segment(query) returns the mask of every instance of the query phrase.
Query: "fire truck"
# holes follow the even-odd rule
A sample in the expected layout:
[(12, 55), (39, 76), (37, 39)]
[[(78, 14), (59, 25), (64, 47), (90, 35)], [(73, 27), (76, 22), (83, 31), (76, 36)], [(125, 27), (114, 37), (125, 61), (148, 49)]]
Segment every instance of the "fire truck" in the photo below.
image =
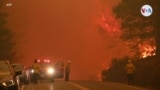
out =
[(38, 60), (38, 62), (40, 66), (40, 70), (39, 75), (40, 73), (40, 79), (43, 80), (48, 80), (53, 81), (58, 78), (63, 78), (64, 76), (64, 65), (63, 61), (60, 61), (52, 62), (49, 60), (45, 60), (47, 59), (43, 60)]

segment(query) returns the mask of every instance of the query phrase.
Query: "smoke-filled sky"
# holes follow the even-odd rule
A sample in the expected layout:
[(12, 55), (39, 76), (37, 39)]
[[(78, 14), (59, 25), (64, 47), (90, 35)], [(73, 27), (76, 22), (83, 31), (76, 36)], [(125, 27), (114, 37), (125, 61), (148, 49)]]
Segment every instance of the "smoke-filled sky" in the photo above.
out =
[(97, 22), (101, 15), (99, 15), (103, 12), (106, 20), (110, 20), (113, 16), (111, 12), (112, 7), (120, 0), (7, 0), (7, 2), (14, 4), (10, 7), (5, 7), (5, 11), (9, 13), (8, 22), (7, 26), (17, 34), (15, 39), (17, 43), (16, 49), (18, 50), (17, 55), (24, 57), (18, 61), (29, 66), (32, 64), (35, 58), (43, 59), (45, 58), (53, 60), (62, 60), (66, 63), (69, 59), (71, 62), (71, 79), (81, 79), (85, 80), (89, 79), (89, 76), (99, 72), (102, 68), (102, 63), (110, 63), (111, 58), (116, 57), (121, 57), (126, 54), (127, 51), (122, 41), (118, 37), (113, 35), (119, 32), (111, 32), (103, 30), (99, 30), (100, 25)]

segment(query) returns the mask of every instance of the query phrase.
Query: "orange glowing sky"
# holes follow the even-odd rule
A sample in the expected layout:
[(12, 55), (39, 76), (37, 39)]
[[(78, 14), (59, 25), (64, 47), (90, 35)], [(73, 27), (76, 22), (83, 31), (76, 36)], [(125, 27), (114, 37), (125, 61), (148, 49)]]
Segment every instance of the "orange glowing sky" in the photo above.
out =
[(111, 9), (116, 3), (117, 5), (117, 0), (7, 0), (7, 2), (12, 2), (14, 6), (10, 7), (5, 7), (6, 12), (10, 14), (8, 18), (8, 27), (12, 30), (16, 32), (16, 38), (18, 54), (19, 55), (23, 56), (23, 58), (16, 61), (29, 65), (33, 63), (33, 58), (38, 58), (42, 59), (46, 58), (54, 60), (62, 60), (67, 63), (67, 60), (71, 60), (71, 79), (81, 79), (88, 80), (89, 76), (99, 72), (101, 70), (102, 66), (101, 66), (104, 62), (109, 63), (110, 59), (114, 57), (120, 57), (126, 54), (127, 50), (125, 50), (124, 44), (119, 38), (110, 36), (107, 32), (102, 33), (98, 30), (97, 19), (101, 11), (105, 11), (106, 20), (108, 17), (112, 17)]

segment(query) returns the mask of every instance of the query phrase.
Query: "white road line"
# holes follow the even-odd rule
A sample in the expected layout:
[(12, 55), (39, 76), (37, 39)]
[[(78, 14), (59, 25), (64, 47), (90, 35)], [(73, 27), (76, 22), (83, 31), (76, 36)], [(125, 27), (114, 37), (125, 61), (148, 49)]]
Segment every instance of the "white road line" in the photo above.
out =
[(71, 82), (68, 83), (76, 87), (81, 89), (82, 90), (90, 90), (90, 89), (78, 84)]

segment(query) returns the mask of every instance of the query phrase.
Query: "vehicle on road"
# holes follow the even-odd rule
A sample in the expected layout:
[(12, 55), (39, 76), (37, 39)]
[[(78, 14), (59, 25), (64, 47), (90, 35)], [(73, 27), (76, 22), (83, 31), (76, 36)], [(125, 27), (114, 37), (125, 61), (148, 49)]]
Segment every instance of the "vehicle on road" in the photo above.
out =
[[(40, 66), (39, 73), (39, 79), (42, 80), (48, 80), (53, 81), (57, 78), (63, 78), (64, 76), (64, 66), (63, 62), (53, 62), (55, 63), (51, 62), (49, 61), (51, 60), (42, 60), (44, 61), (40, 61), (38, 62)], [(33, 69), (31, 72), (34, 73)], [(34, 78), (33, 76), (32, 78)]]
[(13, 69), (12, 69), (10, 64), (9, 61), (0, 61), (0, 90), (20, 90), (19, 77), (17, 76), (21, 74), (21, 73), (17, 71), (16, 73)]
[(29, 76), (27, 75), (27, 71), (25, 69), (24, 65), (20, 64), (21, 63), (17, 63), (15, 64), (11, 64), (12, 68), (17, 72), (21, 72), (21, 75), (19, 75), (20, 80), (20, 84), (28, 84), (29, 82)]

